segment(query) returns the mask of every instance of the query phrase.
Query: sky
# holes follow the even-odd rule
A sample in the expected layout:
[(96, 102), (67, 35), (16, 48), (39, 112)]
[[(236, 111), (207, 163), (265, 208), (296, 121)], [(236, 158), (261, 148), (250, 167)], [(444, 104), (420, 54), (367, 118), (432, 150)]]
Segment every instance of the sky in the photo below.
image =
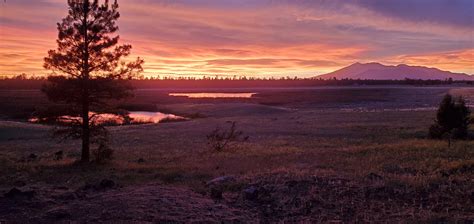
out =
[[(204, 75), (253, 76), (290, 76), (309, 77), (330, 72), (356, 62), (378, 62), (390, 65), (404, 64), (434, 67), (455, 72), (474, 74), (474, 0), (399, 0), (395, 1), (381, 0), (118, 0), (121, 16), (119, 20), (121, 43), (133, 44), (132, 57), (141, 56), (145, 61), (144, 76), (200, 76)], [(48, 50), (56, 48), (55, 40), (57, 36), (56, 24), (67, 14), (67, 0), (9, 0), (0, 2), (0, 75), (14, 75), (23, 73), (41, 75), (51, 74), (41, 66)]]

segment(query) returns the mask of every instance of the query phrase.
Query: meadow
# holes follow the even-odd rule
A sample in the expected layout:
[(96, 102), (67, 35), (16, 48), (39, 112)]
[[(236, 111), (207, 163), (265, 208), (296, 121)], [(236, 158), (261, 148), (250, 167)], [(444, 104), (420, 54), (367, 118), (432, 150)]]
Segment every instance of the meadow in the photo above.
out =
[[(111, 146), (114, 150), (114, 159), (106, 164), (81, 165), (74, 162), (79, 156), (80, 142), (72, 140), (61, 141), (51, 138), (51, 126), (25, 122), (37, 108), (49, 104), (38, 90), (0, 90), (0, 190), (4, 196), (0, 200), (0, 219), (12, 223), (65, 221), (92, 222), (120, 221), (127, 222), (277, 222), (472, 222), (474, 218), (474, 143), (470, 141), (456, 141), (448, 148), (448, 142), (428, 139), (427, 132), (435, 117), (437, 107), (444, 94), (463, 95), (473, 103), (474, 89), (461, 86), (350, 86), (346, 87), (257, 88), (167, 89), (137, 89), (134, 98), (116, 104), (121, 108), (132, 111), (147, 111), (169, 113), (190, 118), (186, 121), (136, 125), (112, 126), (108, 128), (112, 136)], [(247, 141), (234, 144), (218, 153), (208, 145), (206, 135), (217, 127), (228, 128), (232, 121), (248, 137)], [(250, 98), (198, 99), (169, 96), (169, 93), (214, 92), (257, 93)], [(30, 193), (19, 197), (8, 197), (8, 192), (14, 187)], [(64, 158), (55, 161), (54, 153), (64, 151)]]

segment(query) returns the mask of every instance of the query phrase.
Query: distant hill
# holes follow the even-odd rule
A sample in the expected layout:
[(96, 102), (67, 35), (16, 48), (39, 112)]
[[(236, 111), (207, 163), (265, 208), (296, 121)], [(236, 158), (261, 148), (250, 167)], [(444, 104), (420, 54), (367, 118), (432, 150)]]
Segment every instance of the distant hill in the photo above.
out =
[(402, 80), (407, 78), (411, 79), (434, 80), (444, 80), (450, 78), (454, 80), (474, 80), (474, 76), (471, 76), (464, 73), (455, 73), (447, 71), (443, 71), (436, 68), (432, 68), (420, 66), (411, 66), (403, 64), (395, 66), (389, 66), (378, 63), (356, 63), (333, 72), (315, 77), (315, 78), (330, 79), (334, 78), (341, 79), (347, 78), (352, 79), (362, 79), (385, 80)]

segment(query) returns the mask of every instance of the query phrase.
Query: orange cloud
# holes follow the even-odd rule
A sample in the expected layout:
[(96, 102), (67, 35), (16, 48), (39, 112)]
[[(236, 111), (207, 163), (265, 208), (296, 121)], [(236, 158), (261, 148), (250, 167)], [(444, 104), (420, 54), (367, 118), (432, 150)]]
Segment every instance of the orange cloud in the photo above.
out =
[[(346, 48), (334, 46), (314, 45), (287, 47), (243, 46), (230, 46), (226, 49), (217, 49), (197, 46), (189, 47), (182, 49), (178, 46), (174, 48), (169, 46), (162, 46), (143, 44), (134, 44), (134, 50), (135, 54), (144, 56), (147, 60), (145, 65), (146, 75), (155, 75), (178, 74), (184, 75), (201, 74), (208, 74), (212, 75), (217, 73), (230, 75), (241, 74), (251, 75), (274, 74), (285, 75), (289, 73), (298, 73), (302, 74), (313, 75), (321, 71), (328, 72), (352, 61), (359, 54), (364, 51), (364, 47), (356, 48)], [(165, 55), (155, 54), (154, 47)]]
[(431, 54), (419, 55), (403, 55), (395, 57), (386, 61), (387, 63), (396, 64), (405, 64), (425, 66), (427, 65), (438, 68), (443, 70), (456, 71), (462, 72), (468, 74), (474, 74), (474, 49), (470, 49), (466, 50), (458, 51), (443, 52)]
[(1, 27), (0, 40), (1, 44), (0, 45), (0, 75), (8, 75), (25, 73), (42, 75), (48, 73), (43, 68), (43, 59), (46, 55), (46, 51), (55, 47), (55, 43), (56, 33), (49, 31), (40, 31), (40, 30), (33, 32), (23, 29), (8, 27)]

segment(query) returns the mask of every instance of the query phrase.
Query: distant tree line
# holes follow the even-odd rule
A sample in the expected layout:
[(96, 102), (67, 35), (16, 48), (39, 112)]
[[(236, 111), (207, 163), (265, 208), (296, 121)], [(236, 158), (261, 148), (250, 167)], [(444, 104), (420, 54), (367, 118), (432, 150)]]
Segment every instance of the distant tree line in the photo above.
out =
[[(296, 76), (283, 76), (279, 77), (269, 76), (256, 76), (236, 75), (232, 76), (226, 75), (200, 75), (187, 76), (165, 75), (153, 75), (149, 76), (139, 75), (133, 78), (133, 80), (177, 80), (177, 81), (181, 80), (192, 81), (196, 80), (219, 81), (246, 81), (244, 80), (253, 81), (299, 81), (303, 80), (331, 82), (337, 81), (339, 83), (351, 84), (355, 83), (368, 84), (409, 84), (418, 85), (416, 84), (425, 85), (449, 84), (456, 83), (466, 83), (473, 84), (474, 81), (462, 80), (454, 80), (451, 78), (447, 78), (443, 80), (437, 79), (430, 80), (406, 78), (402, 80), (389, 80), (367, 79), (353, 79), (347, 78), (339, 79), (335, 78), (325, 79), (315, 77), (303, 78)], [(36, 74), (29, 75), (25, 73), (17, 75), (0, 75), (0, 80), (46, 80), (47, 76), (35, 75)]]
[[(197, 77), (180, 77), (157, 76), (153, 77), (141, 77), (130, 80), (132, 85), (136, 88), (150, 88), (173, 87), (200, 87), (202, 88), (211, 87), (298, 87), (333, 86), (349, 86), (372, 85), (405, 85), (420, 86), (443, 85), (459, 84), (464, 85), (473, 85), (474, 81), (458, 81), (450, 79), (442, 80), (417, 80), (413, 79), (395, 80), (372, 80), (350, 79), (324, 79), (285, 77), (280, 78), (264, 77), (214, 77), (208, 76), (199, 78)], [(0, 76), (0, 89), (39, 89), (46, 80), (46, 77), (30, 76), (23, 74), (22, 75), (6, 77), (7, 76)]]

